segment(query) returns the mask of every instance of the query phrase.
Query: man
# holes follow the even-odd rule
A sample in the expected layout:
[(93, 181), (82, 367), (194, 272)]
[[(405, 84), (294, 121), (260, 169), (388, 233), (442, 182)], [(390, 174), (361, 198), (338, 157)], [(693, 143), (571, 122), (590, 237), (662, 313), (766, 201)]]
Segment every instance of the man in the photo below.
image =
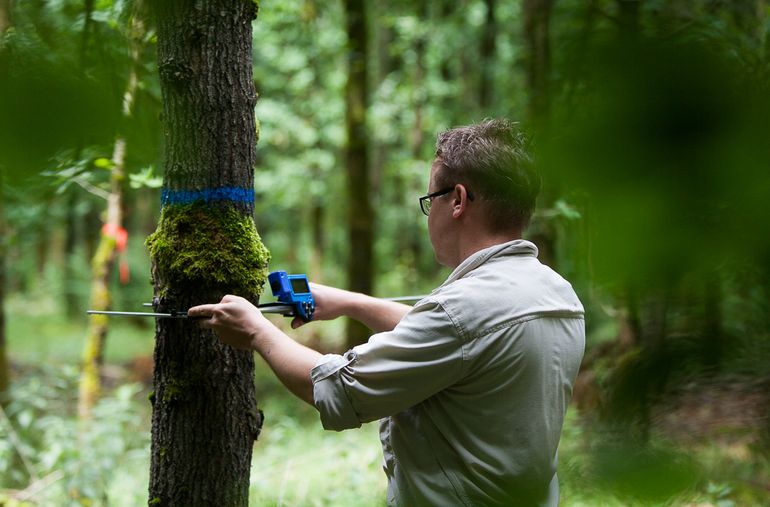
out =
[(419, 202), (428, 219), (429, 236), (439, 263), (455, 269), (446, 281), (413, 307), (315, 284), (310, 287), (316, 301), (315, 321), (346, 315), (361, 321), (378, 334), (343, 355), (324, 355), (299, 344), (274, 326), (244, 299), (227, 295), (219, 304), (191, 308), (189, 314), (207, 317), (201, 325), (216, 330), (222, 341), (239, 348), (257, 350), (292, 393), (318, 408), (324, 428), (338, 430), (358, 427), (364, 422), (379, 419), (388, 485), (388, 504), (403, 506), (449, 506), (460, 505), (553, 506), (558, 504), (557, 448), (564, 418), (584, 348), (583, 307), (568, 282), (537, 260), (536, 246), (520, 238), (532, 212), (540, 185), (515, 124), (502, 120), (488, 120), (478, 124), (453, 129), (439, 135), (427, 193)]

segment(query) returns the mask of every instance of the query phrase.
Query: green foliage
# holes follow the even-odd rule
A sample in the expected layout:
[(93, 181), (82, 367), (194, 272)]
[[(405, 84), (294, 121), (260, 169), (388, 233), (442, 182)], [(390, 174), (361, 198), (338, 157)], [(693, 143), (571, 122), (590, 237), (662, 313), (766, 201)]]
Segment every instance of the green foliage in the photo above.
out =
[(138, 172), (129, 175), (131, 189), (136, 189), (144, 187), (151, 188), (161, 188), (162, 184), (162, 177), (156, 175), (155, 170), (153, 166), (149, 166), (142, 169)]
[[(140, 386), (125, 384), (100, 400), (94, 409), (94, 419), (85, 427), (79, 423), (72, 412), (77, 386), (77, 369), (72, 367), (31, 372), (15, 381), (11, 393), (12, 402), (5, 408), (9, 419), (0, 425), (0, 481), (6, 488), (23, 489), (38, 480), (50, 481), (47, 486), (32, 496), (35, 505), (99, 505), (133, 506), (143, 503), (146, 497), (145, 470), (149, 455), (149, 434), (141, 429), (147, 422), (147, 414), (136, 402)], [(0, 492), (0, 503), (5, 500)]]
[(114, 86), (114, 78), (128, 62), (118, 20), (126, 2), (102, 2), (92, 14), (91, 26), (85, 37), (81, 13), (82, 3), (71, 1), (56, 2), (13, 4), (15, 8), (11, 15), (14, 24), (0, 40), (0, 164), (13, 181), (21, 180), (44, 167), (47, 159), (59, 150), (79, 145), (110, 143), (118, 126), (122, 90)]
[(655, 448), (642, 448), (626, 445), (596, 451), (594, 466), (600, 487), (615, 492), (622, 498), (632, 498), (649, 504), (662, 502), (692, 489), (698, 479), (698, 471), (691, 455), (674, 451), (667, 447)]
[(191, 293), (200, 292), (202, 287), (209, 287), (250, 298), (258, 297), (267, 278), (267, 266), (271, 255), (262, 243), (251, 218), (231, 207), (216, 208), (198, 204), (185, 205), (171, 205), (163, 208), (157, 231), (147, 238), (147, 246), (154, 264), (155, 273), (161, 275), (156, 280), (162, 296), (171, 287), (178, 291)]

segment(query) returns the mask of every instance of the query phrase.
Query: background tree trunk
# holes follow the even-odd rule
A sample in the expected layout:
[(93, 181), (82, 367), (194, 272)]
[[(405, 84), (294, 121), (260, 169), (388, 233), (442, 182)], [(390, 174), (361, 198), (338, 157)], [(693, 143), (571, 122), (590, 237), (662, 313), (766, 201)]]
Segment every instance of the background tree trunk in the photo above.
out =
[(69, 188), (66, 193), (66, 211), (64, 229), (64, 238), (63, 255), (65, 262), (63, 268), (63, 297), (65, 313), (68, 317), (73, 319), (82, 315), (82, 309), (75, 283), (76, 279), (75, 272), (74, 257), (78, 240), (78, 236), (76, 208), (78, 200), (78, 194), (75, 189)]
[[(148, 239), (158, 309), (186, 309), (195, 304), (218, 302), (225, 293), (238, 294), (256, 302), (266, 279), (268, 254), (262, 245), (253, 222), (253, 168), (256, 160), (255, 91), (252, 79), (252, 22), (258, 9), (254, 1), (213, 0), (195, 3), (182, 0), (157, 1), (158, 65), (161, 80), (165, 141), (165, 169), (161, 217), (156, 231)], [(255, 400), (253, 354), (222, 345), (211, 331), (201, 329), (195, 321), (184, 319), (158, 319), (156, 333), (149, 504), (165, 506), (247, 506), (252, 448), (263, 421)]]
[(539, 121), (545, 118), (550, 108), (550, 80), (551, 58), (549, 28), (551, 14), (553, 6), (553, 0), (523, 0), (523, 14), (526, 66), (526, 79), (529, 96), (528, 109), (528, 117), (533, 120)]
[[(127, 233), (123, 227), (123, 207), (125, 179), (126, 140), (123, 134), (119, 133), (113, 147), (112, 162), (106, 220), (102, 229), (99, 244), (91, 263), (92, 272), (90, 306), (93, 310), (108, 310), (112, 303), (110, 288), (113, 271), (118, 252), (126, 247)], [(91, 315), (89, 319), (89, 329), (82, 355), (82, 366), (79, 387), (78, 414), (81, 419), (89, 419), (92, 408), (100, 394), (101, 386), (100, 373), (103, 361), (104, 350), (108, 329), (108, 317), (103, 315)], [(141, 17), (142, 1), (137, 0), (134, 6), (129, 28), (131, 67), (123, 97), (122, 114), (125, 123), (130, 119), (138, 87), (138, 69), (141, 64), (140, 56), (142, 43), (145, 33), (144, 24)]]
[[(367, 124), (368, 96), (368, 59), (369, 31), (364, 0), (345, 0), (346, 26), (348, 37), (348, 78), (345, 93), (347, 143), (345, 153), (348, 195), (348, 223), (349, 245), (348, 284), (350, 290), (371, 294), (373, 286), (373, 257), (374, 213), (372, 205)], [(346, 332), (348, 346), (353, 346), (366, 340), (370, 334), (368, 328), (355, 321), (349, 319)]]
[[(525, 42), (525, 73), (528, 94), (527, 119), (537, 130), (547, 124), (550, 108), (551, 51), (550, 46), (550, 19), (554, 0), (524, 0), (523, 5), (523, 30)], [(551, 222), (545, 219), (537, 220), (537, 213), (528, 232), (529, 238), (538, 246), (540, 262), (556, 269), (556, 231)], [(547, 209), (555, 200), (555, 192), (552, 186), (545, 186), (538, 199), (538, 208)]]
[(494, 78), (496, 62), (496, 50), (497, 26), (495, 14), (496, 8), (496, 0), (485, 0), (486, 14), (484, 29), (481, 36), (480, 55), (480, 63), (481, 67), (479, 93), (479, 105), (483, 114), (493, 116), (494, 92)]

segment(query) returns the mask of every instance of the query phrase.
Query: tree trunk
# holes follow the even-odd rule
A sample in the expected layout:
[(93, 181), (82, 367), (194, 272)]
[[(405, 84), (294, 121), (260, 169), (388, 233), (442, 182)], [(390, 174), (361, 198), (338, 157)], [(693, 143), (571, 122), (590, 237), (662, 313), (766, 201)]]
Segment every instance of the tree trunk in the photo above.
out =
[[(152, 273), (158, 310), (185, 309), (197, 304), (218, 302), (225, 293), (239, 294), (256, 303), (267, 276), (268, 253), (261, 243), (253, 221), (253, 168), (256, 160), (255, 91), (252, 79), (252, 23), (258, 8), (252, 0), (211, 0), (204, 2), (165, 0), (154, 3), (157, 15), (158, 63), (162, 90), (165, 143), (165, 170), (160, 223), (147, 242), (152, 261)], [(149, 504), (161, 506), (247, 506), (252, 448), (263, 421), (255, 400), (253, 354), (223, 345), (211, 331), (201, 329), (194, 320), (183, 319), (157, 319), (156, 334)]]
[[(421, 84), (426, 80), (426, 66), (425, 57), (427, 42), (427, 34), (422, 34), (416, 38), (414, 48), (414, 82), (416, 86), (410, 87), (410, 100), (412, 109), (414, 113), (414, 123), (411, 128), (409, 136), (409, 148), (414, 159), (419, 159), (421, 150), (424, 140), (424, 112), (427, 101), (426, 90)], [(428, 6), (426, 0), (422, 0), (416, 3), (417, 11), (417, 18), (427, 23), (428, 15)]]
[[(125, 144), (124, 139), (119, 139), (115, 142), (113, 157), (113, 167), (111, 171), (111, 189), (107, 206), (107, 219), (101, 232), (100, 240), (91, 264), (91, 284), (89, 308), (102, 311), (110, 309), (112, 302), (110, 283), (116, 258), (116, 250), (119, 232), (122, 228), (122, 202), (123, 194), (122, 181), (124, 176)], [(90, 315), (89, 320), (89, 327), (85, 345), (82, 353), (81, 374), (79, 382), (78, 414), (81, 419), (89, 419), (93, 407), (101, 393), (101, 383), (100, 374), (103, 361), (104, 345), (108, 330), (108, 318), (104, 315)]]
[[(346, 23), (348, 38), (348, 77), (345, 94), (347, 143), (345, 157), (347, 171), (349, 248), (348, 283), (350, 290), (371, 294), (373, 285), (373, 251), (374, 213), (371, 200), (370, 168), (368, 146), (367, 119), (368, 99), (368, 53), (369, 31), (364, 0), (345, 0)], [(349, 319), (346, 332), (348, 346), (353, 346), (366, 340), (370, 333), (366, 327), (355, 321)]]
[(497, 27), (495, 16), (496, 4), (496, 0), (485, 0), (486, 9), (487, 9), (484, 29), (482, 33), (482, 37), (480, 49), (480, 60), (481, 64), (479, 98), (480, 109), (484, 115), (490, 114), (493, 106), (494, 76), (496, 49)]
[[(110, 182), (111, 188), (107, 204), (107, 216), (101, 231), (100, 240), (91, 264), (92, 274), (90, 297), (90, 308), (96, 310), (109, 310), (112, 302), (110, 283), (118, 251), (125, 249), (127, 237), (123, 226), (123, 201), (125, 173), (126, 139), (119, 134), (113, 146), (112, 163)], [(89, 419), (93, 406), (101, 393), (101, 383), (100, 374), (103, 361), (104, 347), (108, 330), (108, 318), (103, 315), (91, 315), (89, 319), (89, 328), (82, 356), (82, 363), (79, 392), (78, 414), (81, 419)], [(136, 1), (129, 30), (131, 61), (131, 67), (123, 99), (122, 114), (125, 123), (131, 116), (138, 85), (138, 69), (141, 64), (140, 53), (145, 30), (140, 15), (141, 1)]]
[(528, 117), (534, 121), (542, 121), (550, 110), (550, 72), (551, 62), (549, 29), (553, 0), (524, 0), (523, 9), (526, 68), (526, 80), (529, 94), (528, 109)]
[[(452, 64), (456, 56), (451, 52), (443, 52), (439, 68), (440, 79), (446, 83), (453, 83), (455, 79), (455, 72), (453, 72)], [(453, 126), (458, 124), (456, 110), (457, 110), (456, 97), (446, 93), (440, 103), (441, 107), (444, 112), (444, 116), (449, 125)], [(454, 9), (457, 8), (457, 3), (447, 0), (441, 0), (438, 5), (437, 24), (449, 23), (453, 15)]]
[[(536, 130), (546, 124), (550, 110), (550, 77), (551, 61), (549, 27), (553, 0), (525, 0), (523, 4), (523, 30), (525, 42), (525, 60), (527, 91), (529, 97), (527, 105), (527, 118)], [(556, 232), (552, 222), (547, 219), (535, 219), (528, 232), (529, 238), (538, 246), (540, 262), (556, 269)], [(538, 200), (540, 208), (548, 208), (555, 200), (553, 187), (549, 186), (544, 187)]]
[(73, 319), (82, 315), (82, 310), (76, 289), (74, 267), (75, 252), (78, 239), (76, 209), (78, 193), (71, 188), (67, 190), (65, 207), (66, 209), (64, 243), (63, 294), (65, 313), (69, 318)]

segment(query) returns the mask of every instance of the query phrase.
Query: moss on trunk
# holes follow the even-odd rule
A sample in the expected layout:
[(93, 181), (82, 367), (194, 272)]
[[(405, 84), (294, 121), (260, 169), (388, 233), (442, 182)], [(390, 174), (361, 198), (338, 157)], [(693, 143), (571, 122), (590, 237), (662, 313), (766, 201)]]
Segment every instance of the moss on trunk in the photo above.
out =
[(205, 292), (229, 292), (254, 300), (258, 297), (267, 278), (267, 270), (270, 254), (261, 241), (252, 218), (229, 206), (211, 207), (202, 203), (163, 207), (158, 228), (146, 241), (153, 263), (153, 277), (158, 296), (177, 300), (169, 292), (171, 287), (174, 291)]

